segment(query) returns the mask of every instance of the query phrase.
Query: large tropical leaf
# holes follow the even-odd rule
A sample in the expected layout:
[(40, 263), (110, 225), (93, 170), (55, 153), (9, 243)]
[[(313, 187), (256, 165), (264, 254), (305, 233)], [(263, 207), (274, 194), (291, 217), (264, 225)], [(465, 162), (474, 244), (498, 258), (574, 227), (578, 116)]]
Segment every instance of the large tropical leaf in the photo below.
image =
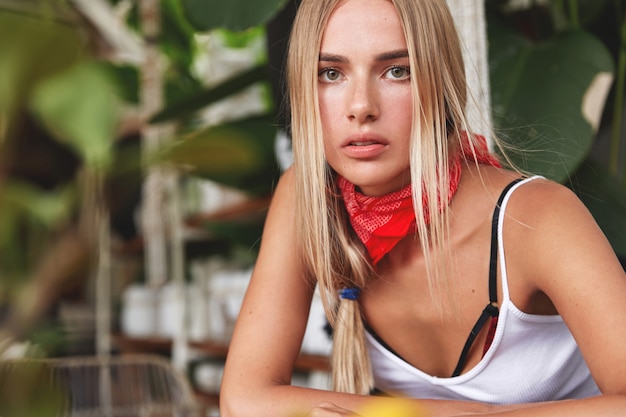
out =
[(609, 173), (606, 167), (589, 157), (580, 167), (571, 180), (571, 186), (592, 213), (596, 221), (608, 238), (615, 251), (622, 256), (626, 258), (626, 194), (616, 178)]
[(181, 0), (185, 15), (191, 24), (199, 31), (207, 31), (218, 28), (224, 28), (236, 31), (246, 30), (252, 27), (264, 24), (270, 20), (280, 9), (287, 2), (284, 0), (215, 0), (211, 1), (203, 0)]
[[(501, 136), (514, 148), (521, 151), (512, 153), (513, 161), (524, 170), (542, 174), (561, 183), (574, 171), (585, 158), (591, 146), (595, 133), (592, 117), (586, 113), (585, 100), (591, 97), (603, 97), (609, 87), (613, 66), (611, 56), (603, 45), (594, 37), (582, 31), (568, 31), (542, 43), (532, 43), (520, 35), (493, 22), (490, 26), (490, 63), (494, 122)], [(599, 99), (595, 106), (603, 107), (603, 101)]]

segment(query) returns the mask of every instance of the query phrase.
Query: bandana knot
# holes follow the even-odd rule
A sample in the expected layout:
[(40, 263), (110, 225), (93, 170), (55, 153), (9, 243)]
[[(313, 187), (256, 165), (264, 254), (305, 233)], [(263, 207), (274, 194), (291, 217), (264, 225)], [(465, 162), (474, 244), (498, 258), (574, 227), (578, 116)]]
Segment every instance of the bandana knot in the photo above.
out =
[(338, 177), (338, 184), (343, 196), (353, 229), (367, 248), (374, 265), (378, 263), (386, 253), (390, 251), (402, 238), (415, 231), (415, 215), (412, 202), (412, 193), (410, 184), (398, 191), (381, 197), (370, 197), (356, 191), (355, 186), (343, 177)]

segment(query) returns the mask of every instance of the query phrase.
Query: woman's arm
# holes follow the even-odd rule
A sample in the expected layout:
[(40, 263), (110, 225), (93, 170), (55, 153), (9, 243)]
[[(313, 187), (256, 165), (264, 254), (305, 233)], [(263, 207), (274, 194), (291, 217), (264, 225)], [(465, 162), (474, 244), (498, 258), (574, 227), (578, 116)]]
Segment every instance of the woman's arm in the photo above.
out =
[(230, 346), (220, 393), (221, 415), (225, 417), (296, 416), (309, 411), (316, 405), (328, 401), (339, 403), (348, 408), (355, 409), (363, 398), (290, 386), (294, 362), (299, 354), (314, 290), (314, 286), (307, 280), (297, 259), (295, 213), (295, 189), (293, 173), (289, 169), (281, 178), (275, 192), (265, 226), (258, 258), (236, 325)]
[(598, 386), (604, 394), (626, 395), (626, 286), (626, 274), (609, 243), (586, 208), (570, 190), (560, 185), (547, 182), (532, 184), (525, 204), (541, 204), (542, 209), (533, 211), (542, 213), (525, 228), (527, 236), (525, 248), (527, 258), (521, 258), (527, 266), (526, 278), (535, 288), (548, 296), (572, 332)]
[(504, 237), (510, 288), (514, 285), (513, 281), (520, 280), (536, 293), (541, 292), (548, 296), (570, 329), (597, 384), (603, 395), (588, 400), (577, 400), (531, 405), (529, 409), (509, 413), (502, 410), (495, 415), (512, 416), (530, 415), (537, 416), (566, 415), (570, 416), (607, 415), (623, 415), (626, 411), (626, 286), (626, 274), (606, 238), (582, 202), (566, 187), (547, 181), (534, 181), (525, 185), (513, 194), (507, 210), (507, 219), (505, 223)]

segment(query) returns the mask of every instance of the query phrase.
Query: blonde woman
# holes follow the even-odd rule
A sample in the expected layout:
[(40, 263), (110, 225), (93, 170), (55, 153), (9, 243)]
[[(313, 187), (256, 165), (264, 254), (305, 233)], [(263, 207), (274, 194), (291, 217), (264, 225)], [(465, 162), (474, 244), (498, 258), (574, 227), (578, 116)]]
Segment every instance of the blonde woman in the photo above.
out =
[[(463, 63), (454, 25), (444, 0), (303, 0), (293, 27), (288, 60), (294, 163), (278, 183), (265, 228), (260, 253), (232, 340), (221, 390), (221, 411), (223, 417), (338, 416), (355, 416), (378, 392), (391, 404), (397, 397), (412, 398), (432, 416), (473, 415), (522, 416), (620, 415), (626, 408), (626, 276), (613, 251), (583, 205), (566, 188), (538, 177), (523, 177), (490, 154), (482, 137), (471, 133), (464, 114), (467, 99)], [(318, 285), (333, 332), (333, 392), (290, 386), (291, 375), (300, 347), (315, 286)]]

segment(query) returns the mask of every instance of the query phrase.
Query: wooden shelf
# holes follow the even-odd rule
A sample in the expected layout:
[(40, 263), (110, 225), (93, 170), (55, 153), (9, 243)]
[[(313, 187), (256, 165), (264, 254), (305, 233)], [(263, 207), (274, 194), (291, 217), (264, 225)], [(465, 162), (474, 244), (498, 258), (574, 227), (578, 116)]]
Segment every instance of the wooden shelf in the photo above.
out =
[[(184, 239), (186, 246), (186, 252), (193, 249), (194, 243), (198, 243), (206, 248), (204, 249), (219, 254), (223, 251), (219, 249), (224, 246), (224, 238), (217, 238), (206, 231), (206, 225), (219, 222), (227, 224), (246, 224), (260, 222), (264, 221), (271, 202), (272, 196), (261, 196), (252, 199), (233, 204), (215, 211), (207, 212), (200, 212), (187, 215), (184, 220)], [(143, 236), (137, 236), (127, 241), (119, 242), (115, 242), (112, 247), (113, 253), (119, 256), (138, 256), (143, 254), (144, 248)]]
[(206, 341), (189, 341), (189, 345), (194, 348), (201, 351), (209, 356), (218, 358), (225, 359), (228, 351), (228, 345), (222, 342), (208, 340)]
[(167, 354), (171, 353), (172, 343), (171, 339), (154, 337), (142, 338), (131, 337), (117, 333), (112, 335), (112, 340), (115, 347), (123, 353), (143, 353), (148, 352), (152, 353)]
[[(171, 352), (172, 342), (170, 339), (160, 338), (135, 338), (126, 336), (122, 334), (113, 334), (113, 340), (114, 344), (120, 351), (128, 353), (148, 352), (168, 354)], [(328, 357), (323, 355), (312, 355), (303, 353), (298, 356), (295, 365), (295, 369), (301, 371), (330, 371), (330, 361)], [(210, 341), (190, 341), (188, 346), (203, 352), (209, 356), (221, 359), (225, 359), (228, 352), (228, 345), (222, 342)]]
[(297, 359), (295, 364), (295, 368), (299, 370), (306, 371), (321, 371), (330, 372), (330, 360), (328, 356), (321, 355), (300, 354)]
[(220, 222), (246, 222), (252, 220), (262, 219), (266, 216), (271, 200), (271, 196), (264, 196), (231, 205), (222, 209), (208, 213), (198, 213), (187, 216), (185, 220), (185, 224), (190, 227), (201, 228), (205, 223)]
[[(301, 353), (298, 357), (294, 366), (296, 370), (303, 371), (330, 371), (330, 361), (328, 357), (323, 355), (313, 355)], [(203, 352), (211, 356), (223, 358), (225, 359), (228, 351), (228, 346), (220, 342), (208, 341), (203, 341), (201, 342), (189, 342), (190, 346)]]

